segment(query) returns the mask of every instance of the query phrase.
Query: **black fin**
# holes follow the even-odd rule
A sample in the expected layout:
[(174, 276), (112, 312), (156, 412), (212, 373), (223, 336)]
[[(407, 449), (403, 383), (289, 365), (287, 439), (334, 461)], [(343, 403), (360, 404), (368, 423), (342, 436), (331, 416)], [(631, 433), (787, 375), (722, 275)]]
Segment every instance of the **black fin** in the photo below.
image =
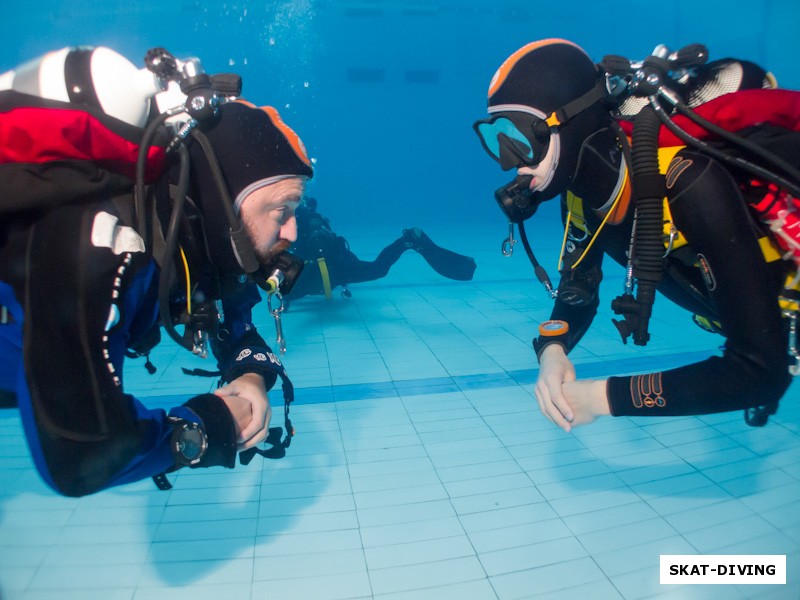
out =
[(404, 230), (404, 237), (414, 244), (410, 248), (417, 250), (420, 254), (436, 272), (447, 278), (460, 281), (467, 281), (472, 280), (476, 266), (475, 260), (470, 257), (439, 247), (423, 232), (419, 229)]

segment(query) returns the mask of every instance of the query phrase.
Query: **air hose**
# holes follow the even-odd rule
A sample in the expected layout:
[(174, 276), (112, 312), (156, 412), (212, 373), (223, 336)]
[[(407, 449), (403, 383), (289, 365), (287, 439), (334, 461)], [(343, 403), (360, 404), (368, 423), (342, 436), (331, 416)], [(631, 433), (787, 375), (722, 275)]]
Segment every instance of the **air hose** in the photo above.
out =
[(632, 188), (636, 213), (633, 235), (632, 254), (629, 258), (633, 268), (633, 275), (636, 281), (636, 298), (629, 292), (612, 301), (612, 310), (623, 317), (622, 321), (613, 320), (625, 343), (631, 334), (635, 345), (645, 345), (649, 339), (648, 327), (657, 287), (663, 276), (663, 200), (665, 193), (664, 176), (660, 173), (658, 161), (658, 134), (661, 123), (653, 108), (648, 103), (636, 117), (632, 137)]
[(520, 237), (527, 255), (534, 269), (535, 274), (540, 283), (542, 283), (545, 288), (552, 297), (555, 298), (556, 294), (551, 281), (545, 270), (536, 259), (530, 246), (524, 226), (524, 222), (520, 220), (519, 227)]
[(172, 114), (166, 111), (148, 124), (143, 133), (138, 150), (135, 177), (134, 202), (135, 228), (144, 241), (147, 255), (152, 256), (152, 231), (153, 207), (152, 198), (146, 184), (146, 168), (150, 146), (159, 134), (164, 123)]
[(196, 128), (191, 131), (192, 136), (202, 149), (204, 153), (218, 190), (219, 195), (222, 200), (221, 204), (227, 218), (232, 246), (235, 254), (244, 271), (249, 274), (255, 273), (259, 268), (260, 263), (256, 256), (251, 242), (233, 209), (233, 202), (230, 197), (219, 163), (209, 139), (203, 132)]
[(675, 106), (676, 110), (696, 124), (715, 135), (732, 146), (755, 156), (774, 169), (776, 168), (784, 173), (785, 177), (774, 171), (741, 157), (719, 149), (696, 138), (679, 127), (661, 108), (657, 109), (657, 114), (662, 122), (669, 130), (686, 144), (710, 155), (720, 161), (741, 169), (756, 177), (773, 183), (788, 190), (795, 198), (800, 197), (800, 170), (778, 156), (740, 136), (736, 135), (701, 117), (682, 102), (676, 101)]
[(175, 329), (170, 311), (169, 294), (174, 267), (173, 262), (177, 250), (180, 221), (187, 192), (189, 175), (189, 161), (188, 152), (182, 143), (178, 148), (180, 160), (180, 170), (177, 193), (174, 200), (174, 204), (165, 240), (165, 248), (161, 268), (159, 284), (159, 307), (161, 324), (172, 339), (182, 347), (193, 350), (193, 345), (190, 340), (181, 337)]

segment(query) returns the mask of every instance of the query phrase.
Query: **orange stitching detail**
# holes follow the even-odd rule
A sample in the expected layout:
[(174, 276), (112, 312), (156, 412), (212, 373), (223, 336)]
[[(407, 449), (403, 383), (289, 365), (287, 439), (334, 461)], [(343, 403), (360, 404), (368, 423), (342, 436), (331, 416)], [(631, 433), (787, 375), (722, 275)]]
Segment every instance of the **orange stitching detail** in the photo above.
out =
[(654, 374), (632, 376), (630, 382), (631, 397), (632, 403), (635, 408), (641, 408), (645, 407), (650, 408), (656, 407), (663, 408), (666, 406), (667, 402), (663, 395), (662, 373), (656, 373)]

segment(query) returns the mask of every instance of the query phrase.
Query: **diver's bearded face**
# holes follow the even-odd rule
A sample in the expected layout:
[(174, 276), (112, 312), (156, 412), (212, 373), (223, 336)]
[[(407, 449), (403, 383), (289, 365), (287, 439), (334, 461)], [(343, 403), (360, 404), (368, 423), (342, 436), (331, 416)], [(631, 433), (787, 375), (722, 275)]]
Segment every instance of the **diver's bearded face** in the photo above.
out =
[(279, 238), (272, 247), (264, 251), (256, 250), (256, 253), (261, 263), (265, 265), (273, 264), (278, 256), (282, 253), (289, 250), (293, 242), (289, 241), (285, 239)]
[(300, 177), (289, 177), (255, 190), (245, 198), (240, 207), (240, 218), (253, 245), (256, 254), (262, 264), (271, 262), (277, 254), (288, 249), (297, 238), (297, 229), (295, 212), (304, 191), (304, 180)]

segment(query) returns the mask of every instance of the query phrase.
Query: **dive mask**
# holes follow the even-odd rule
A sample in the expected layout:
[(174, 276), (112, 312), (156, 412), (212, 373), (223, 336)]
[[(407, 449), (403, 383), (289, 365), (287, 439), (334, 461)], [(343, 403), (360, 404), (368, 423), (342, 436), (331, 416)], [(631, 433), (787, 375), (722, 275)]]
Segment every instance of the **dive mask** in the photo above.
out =
[(500, 164), (503, 171), (524, 166), (536, 166), (545, 157), (551, 133), (550, 128), (545, 120), (527, 112), (499, 112), (486, 119), (477, 121), (472, 125), (487, 153)]

